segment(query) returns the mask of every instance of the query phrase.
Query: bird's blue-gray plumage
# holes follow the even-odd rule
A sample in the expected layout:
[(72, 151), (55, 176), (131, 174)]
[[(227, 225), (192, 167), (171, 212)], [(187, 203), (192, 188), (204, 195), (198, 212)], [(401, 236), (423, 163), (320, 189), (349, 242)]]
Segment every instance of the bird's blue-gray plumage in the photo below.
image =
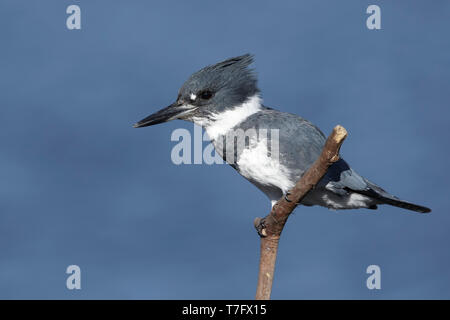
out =
[[(217, 64), (206, 67), (195, 73), (185, 82), (179, 92), (177, 101), (168, 107), (138, 122), (135, 126), (140, 127), (151, 125), (175, 119), (181, 119), (191, 121), (203, 126), (209, 134), (218, 153), (242, 175), (267, 195), (272, 202), (285, 195), (289, 188), (293, 186), (319, 156), (327, 138), (315, 125), (296, 115), (279, 111), (259, 104), (257, 97), (259, 93), (254, 73), (248, 66), (253, 62), (250, 54), (226, 60)], [(387, 204), (419, 212), (430, 212), (428, 208), (410, 203), (397, 198), (355, 172), (344, 160), (341, 159), (330, 167), (325, 175), (315, 187), (302, 199), (301, 204), (309, 206), (318, 205), (334, 209), (346, 209), (363, 208), (376, 209), (378, 204)], [(225, 151), (227, 132), (239, 130), (247, 131), (253, 129), (257, 131), (264, 129), (269, 132), (273, 129), (278, 130), (278, 141), (280, 170), (267, 170), (266, 159), (261, 156), (264, 152), (258, 154), (248, 141), (243, 149), (236, 149), (231, 162)], [(267, 137), (269, 145), (274, 142), (269, 133)]]
[[(254, 114), (238, 125), (245, 130), (252, 128), (263, 129), (279, 128), (279, 138), (280, 164), (290, 169), (292, 183), (297, 182), (306, 171), (319, 156), (327, 139), (320, 129), (308, 121), (294, 114), (285, 113), (269, 108), (265, 108), (261, 111)], [(343, 207), (334, 209), (345, 209), (353, 207), (345, 204), (353, 192), (368, 197), (365, 201), (365, 206), (370, 209), (376, 209), (376, 205), (385, 203), (421, 212), (427, 211), (427, 209), (401, 200), (391, 195), (375, 184), (369, 181), (350, 168), (343, 158), (330, 167), (325, 175), (314, 188), (302, 201), (302, 205), (319, 205), (332, 208), (324, 198), (325, 194), (330, 203), (342, 203)], [(250, 181), (266, 193), (272, 199), (278, 199), (285, 193), (275, 186), (262, 185), (257, 181)], [(239, 171), (239, 167), (235, 168)]]

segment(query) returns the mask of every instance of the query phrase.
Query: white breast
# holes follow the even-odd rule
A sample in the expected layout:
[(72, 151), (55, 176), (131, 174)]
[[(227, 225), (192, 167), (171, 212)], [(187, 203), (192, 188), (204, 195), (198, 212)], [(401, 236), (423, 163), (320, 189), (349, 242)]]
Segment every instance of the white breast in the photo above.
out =
[(240, 174), (249, 179), (251, 179), (263, 185), (279, 187), (284, 194), (296, 184), (291, 181), (289, 171), (287, 168), (280, 164), (278, 158), (273, 158), (268, 155), (267, 140), (262, 140), (258, 142), (251, 142), (249, 148), (243, 150), (237, 162)]
[[(240, 153), (237, 163), (239, 169), (239, 173), (248, 179), (255, 181), (263, 185), (278, 187), (284, 194), (295, 185), (290, 181), (288, 169), (279, 163), (279, 157), (269, 157), (267, 139), (263, 139), (259, 141), (251, 139), (249, 146)], [(232, 129), (252, 115), (262, 110), (262, 100), (258, 95), (254, 95), (244, 103), (222, 113), (214, 114), (212, 119), (208, 120), (195, 118), (193, 119), (195, 123), (204, 127), (210, 139), (215, 140), (220, 140), (219, 137), (228, 135)], [(219, 143), (219, 147), (223, 146)], [(272, 199), (275, 201), (279, 199)]]

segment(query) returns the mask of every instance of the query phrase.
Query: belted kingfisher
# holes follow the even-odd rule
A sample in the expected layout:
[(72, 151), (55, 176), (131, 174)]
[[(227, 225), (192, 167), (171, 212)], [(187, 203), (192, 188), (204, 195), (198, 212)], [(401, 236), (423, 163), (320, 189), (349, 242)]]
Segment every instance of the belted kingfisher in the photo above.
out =
[[(279, 111), (263, 105), (255, 74), (249, 66), (253, 61), (252, 55), (245, 54), (206, 67), (191, 75), (181, 88), (175, 102), (140, 121), (133, 126), (137, 128), (149, 126), (177, 119), (191, 121), (205, 129), (213, 144), (217, 153), (243, 176), (267, 195), (273, 204), (290, 190), (318, 157), (326, 141), (326, 136), (312, 123), (296, 115)], [(358, 174), (342, 158), (329, 167), (326, 174), (312, 190), (301, 200), (301, 204), (307, 206), (317, 205), (333, 209), (353, 209), (360, 208), (377, 209), (377, 205), (386, 204), (423, 213), (431, 212), (429, 208), (401, 200)], [(243, 148), (234, 148), (234, 153), (232, 157), (224, 150), (229, 133), (240, 129), (246, 132), (249, 130), (277, 132), (263, 139), (252, 139), (246, 142)], [(278, 140), (278, 157), (272, 157), (271, 153), (275, 135)]]

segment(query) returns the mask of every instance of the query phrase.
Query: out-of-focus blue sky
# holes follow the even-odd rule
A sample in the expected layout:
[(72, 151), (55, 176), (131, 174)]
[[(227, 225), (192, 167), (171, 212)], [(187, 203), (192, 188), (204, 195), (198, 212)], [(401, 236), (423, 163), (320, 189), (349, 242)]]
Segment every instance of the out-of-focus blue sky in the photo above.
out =
[[(433, 208), (432, 214), (422, 215), (383, 205), (377, 210), (330, 211), (322, 207), (298, 208), (287, 224), (281, 241), (272, 297), (276, 299), (355, 298), (369, 299), (450, 298), (450, 236), (449, 187), (447, 166), (450, 113), (450, 1), (224, 1), (135, 1), (65, 0), (43, 1), (4, 0), (0, 1), (0, 298), (77, 298), (198, 299), (253, 298), (257, 279), (259, 240), (253, 227), (253, 218), (267, 214), (270, 204), (263, 194), (226, 165), (172, 165), (170, 132), (179, 127), (194, 131), (191, 123), (179, 121), (143, 129), (133, 129), (131, 124), (173, 101), (186, 77), (205, 65), (248, 52), (255, 54), (259, 85), (266, 105), (304, 116), (328, 134), (336, 123), (344, 125), (350, 133), (341, 152), (355, 170), (400, 197)], [(371, 31), (366, 28), (366, 9), (371, 3), (381, 6), (383, 30)], [(72, 263), (81, 266), (82, 290), (67, 291), (65, 268)], [(75, 3), (82, 9), (82, 31), (66, 29), (66, 8)], [(373, 263), (382, 267), (381, 290), (367, 290), (365, 269)]]

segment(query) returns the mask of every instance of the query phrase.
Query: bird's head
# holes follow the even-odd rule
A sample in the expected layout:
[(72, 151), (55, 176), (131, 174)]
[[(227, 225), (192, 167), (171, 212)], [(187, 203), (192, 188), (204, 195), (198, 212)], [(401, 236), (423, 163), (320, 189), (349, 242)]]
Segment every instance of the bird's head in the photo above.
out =
[(156, 112), (135, 124), (134, 127), (144, 127), (161, 123), (176, 119), (186, 120), (196, 122), (200, 124), (205, 121), (211, 120), (214, 114), (220, 113), (235, 106), (243, 103), (249, 98), (259, 93), (255, 73), (248, 67), (253, 61), (251, 54), (246, 54), (238, 57), (232, 58), (204, 68), (191, 75), (181, 88), (176, 101), (167, 107)]

